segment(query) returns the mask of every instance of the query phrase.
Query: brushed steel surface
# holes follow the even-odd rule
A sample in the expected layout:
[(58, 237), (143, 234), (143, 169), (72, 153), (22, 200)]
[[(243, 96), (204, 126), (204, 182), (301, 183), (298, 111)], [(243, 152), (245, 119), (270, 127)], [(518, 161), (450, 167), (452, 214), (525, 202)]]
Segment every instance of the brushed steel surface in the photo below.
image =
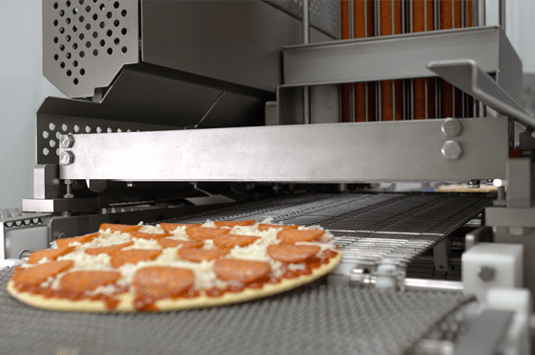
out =
[[(301, 21), (271, 5), (258, 0), (238, 1), (178, 1), (154, 0), (141, 2), (142, 30), (141, 37), (143, 44), (141, 49), (142, 61), (148, 63), (271, 92), (281, 83), (282, 64), (280, 58), (282, 46), (301, 43)], [(312, 28), (311, 33), (311, 41), (326, 41), (332, 38)]]
[(38, 199), (55, 198), (59, 197), (62, 192), (63, 188), (59, 179), (59, 169), (57, 164), (47, 164), (45, 165), (35, 165), (33, 173), (33, 180), (34, 184), (33, 189), (33, 198)]
[[(426, 32), (339, 41), (316, 44), (288, 46), (283, 49), (284, 71), (284, 85), (296, 86), (398, 79), (435, 76), (435, 74), (426, 67), (428, 62), (435, 60), (446, 60), (471, 58), (479, 63), (484, 71), (493, 73), (508, 65), (507, 58), (517, 56), (512, 47), (505, 46), (500, 43), (508, 40), (501, 35), (500, 29), (496, 27), (471, 28), (447, 30), (436, 32)], [(514, 68), (510, 70), (521, 74), (521, 68)], [(514, 54), (500, 53), (509, 50)], [(395, 58), (394, 65), (391, 58)]]
[(39, 250), (47, 247), (46, 222), (47, 218), (53, 215), (46, 213), (40, 213), (24, 212), (19, 208), (13, 208), (11, 209), (4, 209), (0, 210), (0, 261), (9, 258), (17, 258), (21, 250), (26, 249)]
[(446, 80), (482, 102), (486, 105), (502, 114), (509, 116), (517, 122), (530, 128), (535, 130), (535, 118), (529, 115), (512, 95), (503, 88), (482, 69), (480, 63), (472, 59), (458, 59), (456, 60), (439, 60), (428, 63), (428, 68)]
[[(340, 7), (340, 3), (338, 1), (326, 0), (309, 0), (310, 14), (310, 25), (334, 38), (339, 38)], [(299, 19), (302, 18), (303, 12), (303, 0), (261, 0), (267, 3), (286, 12), (292, 16)]]
[(135, 63), (139, 62), (139, 6), (137, 1), (115, 1), (97, 0), (93, 1), (65, 0), (43, 0), (43, 73), (45, 77), (67, 96), (72, 98), (91, 97), (95, 95), (95, 89), (109, 86), (124, 64)]
[(507, 128), (508, 120), (504, 118), (476, 118), (465, 121), (462, 135), (457, 139), (464, 149), (462, 158), (454, 161), (444, 159), (440, 151), (445, 139), (441, 131), (442, 119), (405, 122), (353, 123), (275, 126), (171, 131), (75, 135), (76, 144), (69, 150), (77, 157), (72, 164), (60, 167), (60, 177), (64, 179), (112, 179), (132, 181), (281, 181), (314, 182), (403, 181), (458, 181), (480, 179), (504, 178), (508, 151)]

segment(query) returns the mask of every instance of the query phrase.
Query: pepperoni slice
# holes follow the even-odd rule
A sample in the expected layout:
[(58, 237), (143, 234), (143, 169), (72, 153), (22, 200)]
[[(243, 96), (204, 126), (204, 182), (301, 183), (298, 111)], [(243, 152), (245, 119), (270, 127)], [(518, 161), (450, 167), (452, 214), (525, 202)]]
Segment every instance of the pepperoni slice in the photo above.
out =
[(178, 250), (178, 255), (182, 258), (194, 262), (200, 262), (204, 260), (213, 260), (225, 255), (231, 251), (227, 249), (208, 249), (194, 248), (196, 249), (190, 248), (182, 248)]
[(277, 237), (281, 240), (281, 244), (289, 244), (297, 242), (306, 242), (315, 240), (326, 232), (323, 230), (285, 230), (278, 232)]
[(117, 281), (121, 276), (121, 272), (111, 271), (73, 271), (65, 274), (59, 281), (60, 287), (61, 289), (73, 292), (83, 292), (87, 290), (93, 290), (100, 286), (104, 286)]
[(55, 242), (57, 247), (60, 248), (68, 247), (70, 243), (74, 242), (78, 242), (82, 244), (87, 243), (98, 237), (100, 234), (99, 232), (91, 234), (77, 237), (57, 239)]
[(134, 231), (137, 231), (143, 227), (144, 226), (136, 225), (130, 225), (116, 224), (104, 223), (100, 225), (100, 230), (105, 231), (110, 228), (111, 232), (111, 233), (118, 232), (122, 233)]
[(157, 297), (175, 297), (185, 292), (193, 286), (195, 279), (194, 273), (188, 269), (160, 266), (153, 266), (140, 269), (136, 272), (133, 278), (132, 284), (137, 294), (148, 294)]
[(278, 228), (276, 229), (282, 228), (282, 230), (291, 230), (296, 229), (299, 227), (296, 225), (285, 225), (267, 224), (259, 224), (257, 228), (261, 231), (266, 231), (270, 229), (271, 228)]
[(218, 236), (213, 239), (216, 246), (220, 248), (226, 248), (230, 249), (237, 245), (241, 247), (246, 246), (254, 242), (259, 239), (259, 237), (246, 235), (227, 234)]
[(126, 250), (123, 250), (116, 252), (111, 255), (110, 262), (113, 267), (117, 268), (125, 264), (136, 264), (141, 261), (145, 261), (152, 260), (156, 259), (162, 252), (161, 250), (147, 249), (130, 249)]
[(165, 232), (170, 233), (174, 232), (177, 228), (185, 226), (187, 227), (190, 226), (201, 226), (198, 224), (183, 224), (165, 223), (160, 223), (160, 226)]
[(55, 276), (61, 272), (66, 270), (73, 266), (74, 262), (71, 260), (64, 260), (60, 261), (53, 261), (46, 263), (41, 264), (34, 267), (28, 268), (16, 268), (14, 272), (12, 277), (14, 282), (26, 284), (37, 285), (47, 280), (51, 276)]
[(245, 220), (243, 221), (214, 221), (214, 224), (219, 228), (224, 227), (228, 227), (232, 228), (235, 226), (250, 226), (255, 224), (257, 220)]
[(173, 248), (182, 245), (182, 248), (198, 248), (203, 247), (204, 243), (199, 241), (192, 241), (180, 240), (165, 238), (159, 238), (161, 239), (157, 239), (157, 241), (162, 247), (163, 248)]
[(120, 250), (125, 247), (127, 247), (134, 244), (134, 243), (135, 242), (131, 241), (129, 242), (113, 245), (102, 247), (89, 248), (85, 250), (85, 253), (88, 254), (93, 255), (97, 255), (103, 253), (110, 255)]
[(320, 247), (316, 245), (306, 245), (284, 244), (280, 244), (278, 245), (270, 245), (267, 249), (267, 253), (274, 259), (282, 262), (291, 263), (295, 263), (302, 262), (310, 258), (320, 251)]
[(186, 232), (189, 237), (195, 240), (204, 241), (208, 239), (212, 239), (218, 236), (223, 235), (229, 233), (230, 229), (221, 229), (213, 228), (198, 226), (192, 226), (194, 225), (186, 227)]
[(166, 233), (148, 233), (136, 231), (130, 231), (129, 233), (133, 238), (148, 239), (146, 240), (152, 239), (163, 238), (168, 236), (172, 236), (174, 234)]
[(28, 263), (31, 264), (35, 264), (39, 262), (42, 258), (47, 257), (50, 261), (55, 260), (60, 256), (65, 255), (69, 253), (75, 249), (74, 245), (73, 247), (62, 248), (54, 249), (46, 249), (37, 251), (33, 253), (29, 256)]
[(244, 284), (248, 284), (261, 278), (267, 275), (271, 270), (270, 264), (266, 262), (246, 260), (236, 259), (219, 259), (214, 263), (213, 270), (220, 279), (224, 280), (240, 282)]

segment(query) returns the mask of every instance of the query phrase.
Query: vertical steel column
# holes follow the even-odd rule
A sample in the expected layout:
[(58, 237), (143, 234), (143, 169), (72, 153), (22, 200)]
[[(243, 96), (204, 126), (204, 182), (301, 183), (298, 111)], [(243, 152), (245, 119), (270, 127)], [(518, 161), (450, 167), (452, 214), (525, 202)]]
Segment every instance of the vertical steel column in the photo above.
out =
[[(382, 88), (383, 82), (377, 82), (376, 88), (376, 101), (377, 121), (383, 121), (382, 98)], [(380, 0), (374, 0), (375, 6), (375, 15), (376, 13), (375, 19), (376, 23), (375, 24), (375, 36), (381, 36), (382, 28), (381, 11), (381, 7)]]
[[(377, 86), (375, 82), (368, 82), (366, 86), (367, 99), (366, 103), (367, 113), (366, 117), (368, 121), (376, 121), (376, 106), (375, 87)], [(366, 0), (366, 37), (375, 37), (375, 0)]]
[[(416, 78), (412, 80), (413, 93), (412, 97), (413, 113), (413, 120), (426, 119), (425, 110), (426, 106), (425, 89), (425, 79), (421, 78)], [(426, 1), (417, 1), (412, 5), (411, 20), (411, 32), (422, 32), (426, 30), (426, 20), (425, 13)]]
[[(441, 118), (453, 117), (454, 113), (454, 99), (453, 86), (449, 83), (442, 80), (442, 84), (441, 91), (442, 89), (441, 100)], [(441, 30), (450, 29), (454, 28), (454, 0), (441, 0), (440, 17)]]
[(506, 29), (506, 1), (504, 0), (499, 0), (499, 24), (500, 26), (503, 30), (504, 32)]
[(479, 6), (478, 11), (478, 25), (481, 26), (486, 26), (486, 1), (484, 0), (475, 0), (478, 1)]
[[(303, 44), (309, 44), (310, 40), (309, 35), (309, 0), (303, 0), (303, 17), (302, 21), (303, 29)], [(310, 109), (310, 87), (306, 86), (303, 89), (303, 124), (311, 124)]]
[[(381, 117), (383, 121), (399, 120), (403, 119), (403, 80), (386, 80), (381, 82), (381, 110), (382, 112)], [(384, 0), (379, 1), (380, 7), (380, 35), (383, 36), (398, 34), (402, 33), (401, 10), (401, 0)]]
[[(342, 40), (349, 39), (350, 33), (350, 15), (349, 2), (353, 0), (340, 0), (340, 19), (341, 17), (340, 26), (340, 37)], [(351, 84), (341, 84), (341, 108), (342, 106), (341, 115), (342, 115), (341, 120), (343, 122), (350, 122), (351, 118), (350, 97), (351, 96), (350, 89)]]
[[(353, 16), (354, 20), (353, 35), (354, 38), (364, 38), (369, 36), (373, 29), (373, 23), (370, 27), (371, 20), (373, 20), (373, 7), (368, 6), (373, 4), (368, 0), (353, 0)], [(354, 102), (355, 110), (355, 122), (363, 122), (370, 121), (370, 113), (374, 112), (368, 108), (373, 102), (367, 92), (373, 89), (373, 84), (371, 83), (360, 82), (353, 85), (355, 94)]]
[[(354, 4), (355, 5), (353, 0), (349, 0), (349, 39), (354, 39), (355, 23), (355, 12), (354, 14), (355, 8)], [(355, 100), (355, 85), (351, 83), (350, 88), (350, 122), (355, 122), (356, 113)]]
[[(393, 120), (404, 120), (403, 84), (403, 80), (395, 80), (394, 83), (394, 113)], [(402, 0), (393, 0), (394, 4), (394, 12), (393, 16), (394, 20), (393, 25), (393, 34), (403, 34), (403, 25), (402, 18), (403, 14), (402, 9)]]

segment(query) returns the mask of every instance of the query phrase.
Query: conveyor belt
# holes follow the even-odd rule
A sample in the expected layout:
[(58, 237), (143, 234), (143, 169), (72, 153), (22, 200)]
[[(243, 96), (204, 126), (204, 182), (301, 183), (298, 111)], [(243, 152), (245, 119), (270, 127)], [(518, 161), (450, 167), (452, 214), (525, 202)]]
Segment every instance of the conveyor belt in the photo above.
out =
[(492, 202), (492, 198), (484, 194), (460, 194), (428, 193), (400, 194), (387, 193), (381, 194), (348, 193), (344, 194), (316, 194), (284, 198), (248, 204), (178, 219), (171, 222), (201, 223), (209, 219), (214, 220), (263, 219), (272, 217), (274, 222), (282, 222), (286, 224), (320, 225), (330, 230), (335, 236), (335, 240), (342, 250), (344, 262), (374, 264), (378, 263), (385, 257), (402, 264), (407, 264), (434, 246), (455, 230), (479, 214)]
[(9, 296), (5, 289), (12, 270), (0, 270), (0, 341), (2, 354), (75, 354), (79, 355), (100, 354), (270, 354), (403, 354), (431, 328), (469, 299), (457, 293), (391, 292), (355, 289), (349, 287), (309, 286), (274, 297), (226, 307), (155, 314), (87, 314), (38, 310), (24, 305)]

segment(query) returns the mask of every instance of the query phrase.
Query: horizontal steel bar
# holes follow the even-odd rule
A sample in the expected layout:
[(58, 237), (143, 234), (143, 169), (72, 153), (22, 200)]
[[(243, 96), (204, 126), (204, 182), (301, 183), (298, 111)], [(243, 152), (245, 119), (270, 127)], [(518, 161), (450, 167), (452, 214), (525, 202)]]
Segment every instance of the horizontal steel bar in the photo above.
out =
[[(444, 292), (463, 292), (463, 286), (462, 282), (443, 280), (415, 279), (417, 278), (405, 278), (396, 286), (406, 291), (421, 291)], [(378, 280), (378, 276), (371, 274), (363, 274), (358, 268), (354, 268), (350, 274), (350, 285), (354, 287), (369, 288), (374, 288)]]
[(485, 209), (486, 225), (493, 227), (524, 227), (535, 228), (535, 208), (522, 208), (490, 207)]
[(443, 280), (418, 279), (414, 278), (408, 278), (404, 280), (404, 289), (414, 291), (438, 291), (442, 292), (444, 291), (463, 292), (463, 286), (462, 282)]
[(502, 40), (499, 27), (483, 27), (446, 30), (437, 32), (424, 32), (382, 37), (337, 41), (318, 44), (291, 46), (283, 48), (284, 76), (284, 86), (301, 86), (398, 79), (435, 76), (426, 66), (429, 61), (471, 58), (477, 61), (486, 72), (495, 72), (500, 70), (500, 40)]
[(98, 208), (100, 203), (98, 198), (92, 197), (86, 198), (68, 198), (46, 199), (23, 199), (23, 211), (36, 212), (65, 212), (63, 211), (79, 212), (92, 211)]
[(143, 132), (74, 135), (74, 145), (70, 148), (60, 148), (60, 157), (66, 151), (73, 156), (73, 163), (60, 166), (60, 179), (102, 179), (136, 181), (254, 181), (321, 182), (327, 183), (369, 181), (465, 181), (473, 179), (505, 178), (508, 153), (508, 120), (504, 118), (476, 118), (463, 121), (463, 132), (455, 140), (464, 150), (458, 159), (446, 159), (441, 150), (446, 141), (453, 139), (444, 136), (441, 130), (444, 119), (419, 121), (322, 124)]

